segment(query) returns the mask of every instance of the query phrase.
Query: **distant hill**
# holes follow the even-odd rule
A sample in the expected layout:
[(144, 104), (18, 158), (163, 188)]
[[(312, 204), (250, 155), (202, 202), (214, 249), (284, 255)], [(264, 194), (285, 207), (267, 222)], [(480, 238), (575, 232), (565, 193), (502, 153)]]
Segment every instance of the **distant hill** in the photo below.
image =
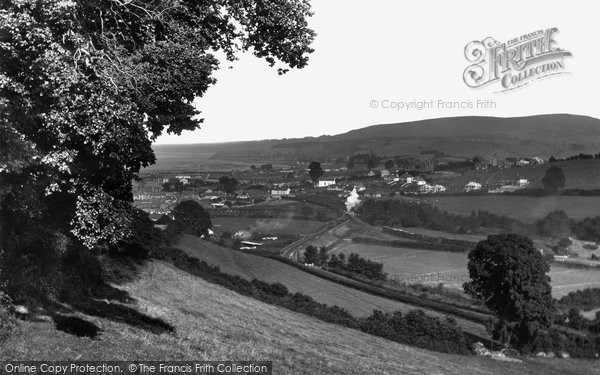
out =
[(561, 157), (581, 153), (600, 153), (600, 120), (591, 117), (565, 114), (553, 114), (508, 118), (486, 117), (456, 117), (432, 119), (402, 123), (375, 125), (332, 136), (311, 137), (296, 139), (271, 140), (214, 144), (202, 144), (175, 146), (154, 146), (160, 161), (163, 154), (171, 158), (178, 148), (188, 157), (195, 154), (212, 154), (210, 160), (233, 161), (266, 161), (273, 162), (318, 160), (329, 161), (346, 158), (354, 153), (371, 152), (381, 156), (406, 155), (433, 151), (459, 157), (471, 157), (478, 155), (488, 158), (497, 153), (498, 157), (539, 156), (547, 158), (551, 156)]

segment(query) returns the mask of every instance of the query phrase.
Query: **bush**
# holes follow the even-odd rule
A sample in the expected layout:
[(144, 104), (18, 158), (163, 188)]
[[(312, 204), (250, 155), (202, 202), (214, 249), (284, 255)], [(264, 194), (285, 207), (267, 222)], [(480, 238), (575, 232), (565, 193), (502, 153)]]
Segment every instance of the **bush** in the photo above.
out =
[(560, 311), (565, 312), (573, 308), (578, 310), (587, 311), (600, 307), (600, 288), (585, 288), (587, 289), (574, 291), (563, 297), (557, 301), (556, 306), (557, 310)]

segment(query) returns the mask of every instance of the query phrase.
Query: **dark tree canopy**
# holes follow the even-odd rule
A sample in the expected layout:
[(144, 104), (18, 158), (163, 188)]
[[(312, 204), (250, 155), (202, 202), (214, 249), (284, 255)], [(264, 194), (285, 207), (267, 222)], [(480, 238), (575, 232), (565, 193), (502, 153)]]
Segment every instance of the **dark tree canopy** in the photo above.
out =
[[(2, 209), (11, 216), (20, 215), (41, 225), (50, 215), (60, 230), (89, 247), (106, 242), (115, 242), (129, 234), (133, 216), (130, 209), (131, 183), (141, 168), (156, 161), (150, 143), (163, 132), (179, 134), (184, 130), (196, 130), (203, 121), (193, 102), (216, 82), (212, 75), (220, 64), (214, 52), (222, 53), (228, 60), (235, 60), (239, 53), (247, 51), (277, 67), (280, 75), (290, 68), (303, 68), (307, 63), (315, 33), (306, 26), (312, 11), (307, 0), (218, 0), (198, 1), (176, 0), (93, 0), (72, 1), (42, 0), (0, 0), (0, 180)], [(63, 215), (49, 213), (50, 205), (55, 205)], [(25, 206), (37, 208), (25, 210)]]
[(309, 164), (309, 169), (308, 173), (312, 180), (316, 182), (324, 173), (324, 172), (321, 166), (321, 162), (314, 161)]
[(539, 251), (535, 249), (531, 240), (525, 237), (514, 234), (490, 235), (486, 240), (480, 241), (469, 255), (468, 270), (472, 281), (465, 283), (464, 288), (467, 293), (484, 301), (487, 307), (499, 316), (500, 324), (495, 328), (508, 332), (509, 336), (516, 338), (517, 345), (523, 345), (535, 337), (539, 330), (549, 327), (551, 323), (551, 313), (553, 309), (553, 302), (551, 292), (550, 279), (547, 275), (550, 268)]
[(542, 183), (544, 188), (547, 192), (554, 193), (561, 189), (565, 187), (566, 179), (563, 171), (560, 167), (556, 166), (551, 166), (546, 172), (542, 179)]
[(319, 258), (319, 251), (315, 246), (311, 245), (310, 245), (305, 249), (304, 256), (304, 262), (308, 264), (316, 264)]
[(390, 160), (392, 159), (385, 161), (384, 165), (386, 169), (386, 170), (390, 171), (394, 168), (395, 164), (394, 160)]
[(537, 231), (540, 235), (548, 237), (557, 238), (563, 238), (571, 235), (571, 222), (565, 212), (560, 210), (551, 212), (536, 223), (537, 227)]
[(222, 176), (219, 180), (219, 185), (220, 189), (221, 189), (228, 194), (234, 194), (238, 185), (238, 180), (232, 177), (226, 176)]
[(174, 219), (168, 224), (168, 231), (172, 234), (188, 234), (196, 236), (200, 236), (208, 234), (208, 230), (212, 225), (210, 215), (203, 208), (200, 204), (194, 201), (188, 200), (180, 203), (173, 209), (172, 214)]

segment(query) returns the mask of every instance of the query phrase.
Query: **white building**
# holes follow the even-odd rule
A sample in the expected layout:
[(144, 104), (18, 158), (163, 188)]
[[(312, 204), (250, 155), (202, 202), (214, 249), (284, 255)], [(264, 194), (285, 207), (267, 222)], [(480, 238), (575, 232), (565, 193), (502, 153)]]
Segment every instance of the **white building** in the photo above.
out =
[(464, 191), (466, 192), (477, 191), (481, 190), (482, 186), (480, 183), (475, 182), (471, 181), (465, 185)]
[(276, 197), (289, 196), (291, 193), (291, 189), (289, 188), (285, 189), (278, 188), (280, 189), (275, 189), (271, 190), (271, 196)]
[(332, 186), (336, 184), (336, 181), (334, 180), (319, 180), (317, 184), (317, 187), (325, 187)]

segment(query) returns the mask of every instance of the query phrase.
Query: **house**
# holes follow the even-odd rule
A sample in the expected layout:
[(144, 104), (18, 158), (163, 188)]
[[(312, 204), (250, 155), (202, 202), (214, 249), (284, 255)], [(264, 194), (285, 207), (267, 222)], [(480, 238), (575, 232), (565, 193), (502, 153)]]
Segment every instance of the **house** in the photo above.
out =
[(384, 194), (380, 191), (372, 190), (366, 190), (364, 193), (364, 197), (367, 198), (381, 198), (383, 195)]
[(482, 185), (479, 183), (471, 181), (465, 185), (464, 191), (467, 192), (478, 191), (482, 189)]
[(326, 187), (331, 186), (336, 184), (336, 180), (335, 179), (333, 180), (319, 180), (316, 185), (316, 187), (322, 188), (320, 187)]
[(386, 170), (388, 169), (384, 169), (380, 172), (380, 176), (383, 178), (384, 178), (390, 175), (390, 171)]
[(523, 167), (523, 166), (527, 166), (531, 164), (529, 160), (524, 158), (520, 158), (516, 163), (516, 166)]
[(437, 184), (436, 184), (431, 187), (431, 193), (437, 193), (446, 192), (446, 190), (447, 190), (445, 186)]
[(241, 241), (240, 244), (245, 246), (254, 247), (262, 246), (263, 244), (261, 243), (249, 241)]
[(413, 177), (413, 176), (407, 173), (405, 173), (399, 177), (399, 182), (402, 184), (412, 183), (414, 178)]
[(289, 188), (285, 189), (285, 190), (281, 188), (279, 188), (271, 190), (271, 196), (274, 197), (278, 197), (289, 196), (291, 193), (291, 189)]

